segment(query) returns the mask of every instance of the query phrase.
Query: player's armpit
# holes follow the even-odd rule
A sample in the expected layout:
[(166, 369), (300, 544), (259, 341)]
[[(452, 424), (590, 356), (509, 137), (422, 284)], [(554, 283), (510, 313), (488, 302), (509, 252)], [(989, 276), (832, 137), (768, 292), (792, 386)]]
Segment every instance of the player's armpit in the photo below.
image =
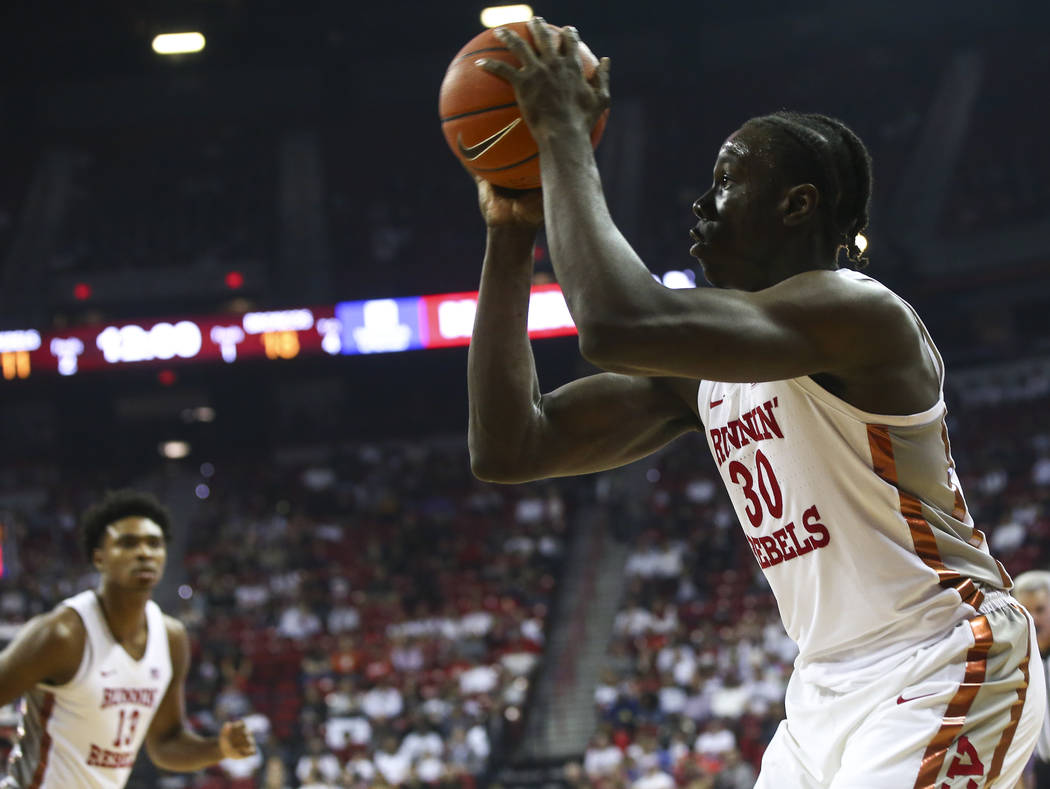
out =
[(499, 435), (474, 429), (470, 437), (471, 464), (475, 475), (489, 482), (518, 483), (539, 479), (596, 472), (624, 465), (652, 453), (676, 437), (701, 427), (696, 411), (696, 381), (642, 377), (603, 373), (574, 381), (540, 397), (524, 430), (519, 430), (520, 440), (513, 445), (500, 439)]
[(581, 350), (590, 361), (604, 369), (639, 375), (668, 375), (732, 382), (780, 380), (818, 373), (844, 373), (902, 361), (917, 348), (917, 325), (907, 309), (891, 292), (874, 283), (852, 280), (828, 270), (803, 272), (759, 292), (712, 289), (670, 290), (656, 286), (639, 296), (631, 313), (599, 317), (581, 328)]

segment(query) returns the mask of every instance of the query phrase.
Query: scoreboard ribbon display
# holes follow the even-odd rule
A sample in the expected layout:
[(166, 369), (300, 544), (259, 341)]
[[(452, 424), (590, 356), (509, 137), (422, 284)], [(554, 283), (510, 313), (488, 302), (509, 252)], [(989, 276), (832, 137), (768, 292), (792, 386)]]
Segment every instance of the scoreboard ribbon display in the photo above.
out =
[[(233, 364), (242, 359), (291, 359), (303, 355), (349, 355), (393, 352), (468, 345), (478, 300), (476, 292), (343, 302), (328, 306), (252, 312), (236, 315), (187, 317), (79, 327), (44, 334), (33, 329), (0, 331), (0, 380), (15, 381), (42, 374), (73, 376), (80, 373), (153, 364), (204, 362)], [(528, 317), (529, 337), (538, 338), (573, 335), (577, 333), (558, 285), (533, 286)]]

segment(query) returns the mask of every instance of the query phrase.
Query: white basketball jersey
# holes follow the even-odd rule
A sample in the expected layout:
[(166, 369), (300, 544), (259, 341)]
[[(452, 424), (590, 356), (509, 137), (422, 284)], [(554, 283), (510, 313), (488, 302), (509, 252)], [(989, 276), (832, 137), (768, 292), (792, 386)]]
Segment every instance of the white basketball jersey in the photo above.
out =
[[(710, 447), (751, 548), (774, 593), (786, 630), (801, 649), (797, 666), (815, 679), (822, 672), (834, 676), (843, 666), (863, 667), (936, 639), (961, 620), (974, 616), (987, 591), (1009, 589), (1013, 583), (1001, 565), (988, 552), (986, 541), (968, 513), (949, 447), (943, 396), (943, 364), (924, 326), (915, 314), (928, 349), (941, 375), (942, 392), (937, 402), (924, 412), (904, 416), (867, 414), (831, 394), (808, 377), (752, 384), (702, 381), (697, 400)], [(840, 270), (841, 275), (881, 285), (856, 271)]]
[(86, 631), (84, 652), (78, 671), (71, 681), (58, 687), (40, 683), (23, 698), (18, 740), (9, 759), (9, 776), (1, 786), (24, 789), (118, 789), (124, 787), (152, 719), (168, 687), (172, 674), (169, 645), (163, 614), (152, 600), (146, 604), (148, 635), (145, 653), (140, 660), (134, 660), (112, 636), (95, 591), (86, 591), (62, 602), (80, 615)]

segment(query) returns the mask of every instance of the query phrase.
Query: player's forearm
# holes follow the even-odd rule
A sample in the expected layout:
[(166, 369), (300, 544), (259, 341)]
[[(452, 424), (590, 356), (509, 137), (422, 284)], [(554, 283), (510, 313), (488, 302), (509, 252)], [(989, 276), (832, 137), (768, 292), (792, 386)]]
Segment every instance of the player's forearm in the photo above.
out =
[(178, 772), (193, 772), (217, 763), (223, 758), (219, 738), (204, 738), (184, 728), (163, 740), (149, 745), (148, 752), (151, 759), (156, 766), (162, 769)]
[(521, 452), (534, 419), (540, 393), (533, 355), (527, 332), (527, 320), (533, 269), (534, 229), (497, 226), (489, 230), (477, 309), (468, 356), (469, 446), (473, 471), (479, 478), (498, 480), (521, 458)]
[(661, 297), (659, 285), (612, 221), (606, 202), (589, 138), (582, 131), (565, 128), (544, 133), (539, 142), (542, 179), (544, 184), (546, 232), (553, 266), (565, 293), (568, 306), (581, 336), (581, 348), (588, 357), (587, 348), (602, 343), (602, 335), (609, 327), (620, 326), (633, 319), (644, 320), (644, 316), (656, 310), (654, 300)]

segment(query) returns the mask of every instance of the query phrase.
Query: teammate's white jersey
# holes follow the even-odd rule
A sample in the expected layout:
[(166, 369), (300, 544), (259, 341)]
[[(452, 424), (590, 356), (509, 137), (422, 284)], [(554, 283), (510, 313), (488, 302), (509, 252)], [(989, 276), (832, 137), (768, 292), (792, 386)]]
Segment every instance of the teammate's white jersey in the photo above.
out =
[(70, 682), (60, 686), (39, 684), (23, 697), (18, 740), (10, 756), (8, 776), (0, 786), (15, 789), (118, 789), (124, 787), (152, 719), (165, 694), (173, 673), (164, 615), (152, 600), (146, 604), (148, 635), (146, 650), (140, 660), (135, 660), (115, 640), (105, 620), (96, 592), (86, 591), (62, 602), (80, 615), (86, 631), (84, 652), (78, 671)]
[[(752, 384), (702, 381), (697, 400), (710, 447), (748, 541), (771, 586), (787, 632), (799, 645), (798, 669), (814, 681), (831, 680), (847, 665), (849, 672), (880, 669), (879, 662), (942, 637), (958, 622), (973, 617), (989, 591), (1009, 589), (1013, 584), (1003, 567), (989, 554), (984, 537), (968, 513), (949, 447), (943, 396), (943, 363), (925, 328), (915, 315), (929, 352), (941, 375), (942, 393), (937, 402), (921, 413), (903, 416), (868, 414), (834, 396), (808, 377)], [(880, 289), (880, 284), (857, 272), (842, 269), (839, 273)]]

